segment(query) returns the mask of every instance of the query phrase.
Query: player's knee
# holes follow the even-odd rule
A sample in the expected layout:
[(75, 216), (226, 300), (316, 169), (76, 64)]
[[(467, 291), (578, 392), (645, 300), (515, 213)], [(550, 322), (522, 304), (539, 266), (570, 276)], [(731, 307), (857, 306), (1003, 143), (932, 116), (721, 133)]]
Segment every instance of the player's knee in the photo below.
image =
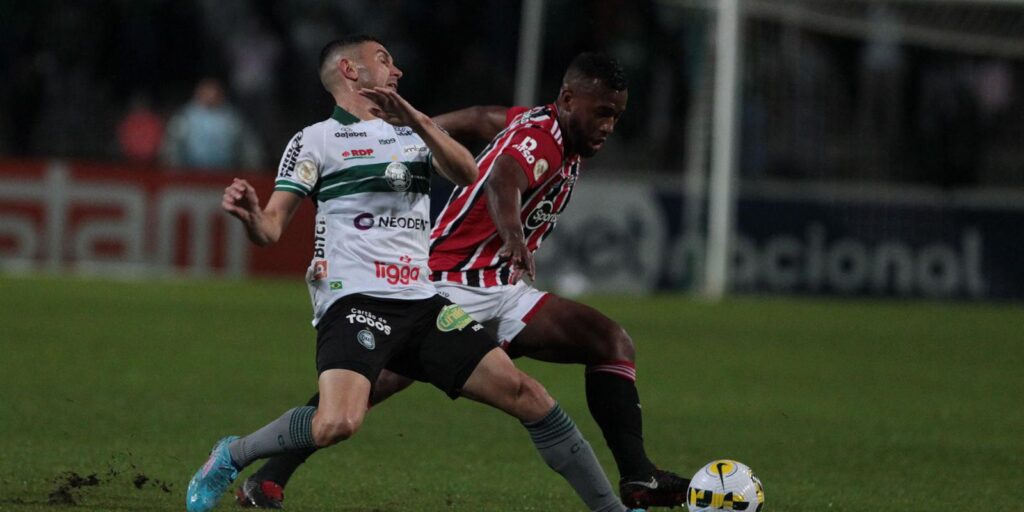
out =
[(607, 361), (635, 361), (635, 347), (632, 339), (623, 327), (613, 324), (607, 328), (601, 337), (601, 340), (596, 349), (595, 359), (600, 362)]
[(319, 421), (315, 421), (313, 427), (313, 435), (315, 444), (319, 447), (326, 447), (348, 439), (354, 436), (361, 426), (362, 418), (358, 418), (353, 416), (339, 415), (339, 416), (323, 418)]
[(615, 343), (616, 349), (619, 355), (618, 359), (622, 360), (635, 361), (635, 346), (633, 340), (625, 330), (625, 329), (620, 326), (616, 326), (617, 334), (615, 337)]
[(555, 404), (554, 400), (540, 383), (534, 379), (519, 371), (519, 380), (516, 397), (518, 416), (522, 421), (534, 421), (541, 418), (548, 413)]

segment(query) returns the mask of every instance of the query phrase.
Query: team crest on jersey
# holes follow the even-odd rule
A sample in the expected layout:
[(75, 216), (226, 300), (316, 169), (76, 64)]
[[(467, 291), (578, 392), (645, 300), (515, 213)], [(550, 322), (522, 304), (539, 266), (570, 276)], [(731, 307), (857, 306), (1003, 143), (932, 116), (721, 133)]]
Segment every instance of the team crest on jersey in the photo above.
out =
[(375, 338), (372, 332), (364, 329), (357, 333), (357, 340), (362, 346), (368, 350), (375, 350)]
[(539, 159), (534, 166), (533, 171), (534, 176), (535, 180), (540, 179), (547, 171), (549, 167), (546, 159)]
[(438, 330), (445, 332), (449, 332), (455, 330), (461, 330), (473, 322), (472, 318), (459, 306), (455, 304), (451, 304), (442, 308), (438, 315), (436, 323)]
[(295, 170), (296, 177), (303, 183), (311, 186), (316, 183), (317, 175), (316, 165), (310, 160), (302, 160), (296, 165)]
[(393, 162), (386, 167), (384, 175), (385, 179), (390, 187), (394, 190), (399, 192), (403, 192), (409, 189), (412, 183), (412, 176), (407, 166), (400, 162)]

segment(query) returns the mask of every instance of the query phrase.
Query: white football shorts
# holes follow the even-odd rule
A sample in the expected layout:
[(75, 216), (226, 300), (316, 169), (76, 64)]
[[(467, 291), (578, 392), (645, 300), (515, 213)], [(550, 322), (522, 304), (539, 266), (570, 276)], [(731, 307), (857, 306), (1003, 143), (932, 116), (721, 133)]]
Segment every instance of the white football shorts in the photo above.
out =
[(504, 348), (523, 330), (533, 315), (550, 296), (548, 292), (540, 291), (523, 281), (513, 285), (500, 285), (488, 287), (475, 287), (444, 281), (434, 282), (437, 292), (458, 305), (475, 320), (484, 325)]

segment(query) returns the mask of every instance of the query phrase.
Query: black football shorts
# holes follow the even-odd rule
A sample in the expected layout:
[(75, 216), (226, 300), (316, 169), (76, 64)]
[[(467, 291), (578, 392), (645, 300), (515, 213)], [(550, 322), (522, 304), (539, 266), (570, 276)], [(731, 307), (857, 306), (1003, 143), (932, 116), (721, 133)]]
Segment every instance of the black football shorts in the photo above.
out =
[(472, 319), (458, 306), (438, 295), (426, 299), (410, 300), (376, 298), (361, 294), (353, 294), (341, 298), (332, 305), (317, 326), (317, 364), (318, 374), (330, 369), (346, 369), (362, 374), (373, 384), (383, 368), (407, 377), (432, 384), (454, 399), (459, 396), (459, 391), (486, 353), (498, 347), (497, 342), (486, 333), (482, 325)]

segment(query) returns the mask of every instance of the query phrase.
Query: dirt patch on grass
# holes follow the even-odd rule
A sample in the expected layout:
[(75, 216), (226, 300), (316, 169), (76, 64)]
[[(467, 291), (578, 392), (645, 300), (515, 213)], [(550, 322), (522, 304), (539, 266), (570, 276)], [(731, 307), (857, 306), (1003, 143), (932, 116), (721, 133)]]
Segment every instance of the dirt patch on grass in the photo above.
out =
[(91, 473), (84, 476), (74, 471), (66, 471), (56, 476), (53, 480), (55, 487), (49, 494), (47, 500), (49, 504), (74, 506), (79, 504), (80, 490), (86, 487), (94, 487), (110, 484), (120, 479), (122, 474), (128, 473), (132, 474), (131, 483), (136, 490), (156, 489), (166, 493), (171, 493), (173, 489), (173, 484), (163, 480), (151, 477), (142, 472), (133, 464), (129, 463), (129, 470), (120, 469), (110, 465), (102, 478), (98, 473)]
[(75, 493), (80, 488), (100, 485), (101, 481), (95, 472), (86, 476), (82, 476), (75, 472), (71, 471), (67, 471), (55, 477), (54, 481), (57, 486), (48, 496), (49, 504), (76, 505), (77, 501)]

